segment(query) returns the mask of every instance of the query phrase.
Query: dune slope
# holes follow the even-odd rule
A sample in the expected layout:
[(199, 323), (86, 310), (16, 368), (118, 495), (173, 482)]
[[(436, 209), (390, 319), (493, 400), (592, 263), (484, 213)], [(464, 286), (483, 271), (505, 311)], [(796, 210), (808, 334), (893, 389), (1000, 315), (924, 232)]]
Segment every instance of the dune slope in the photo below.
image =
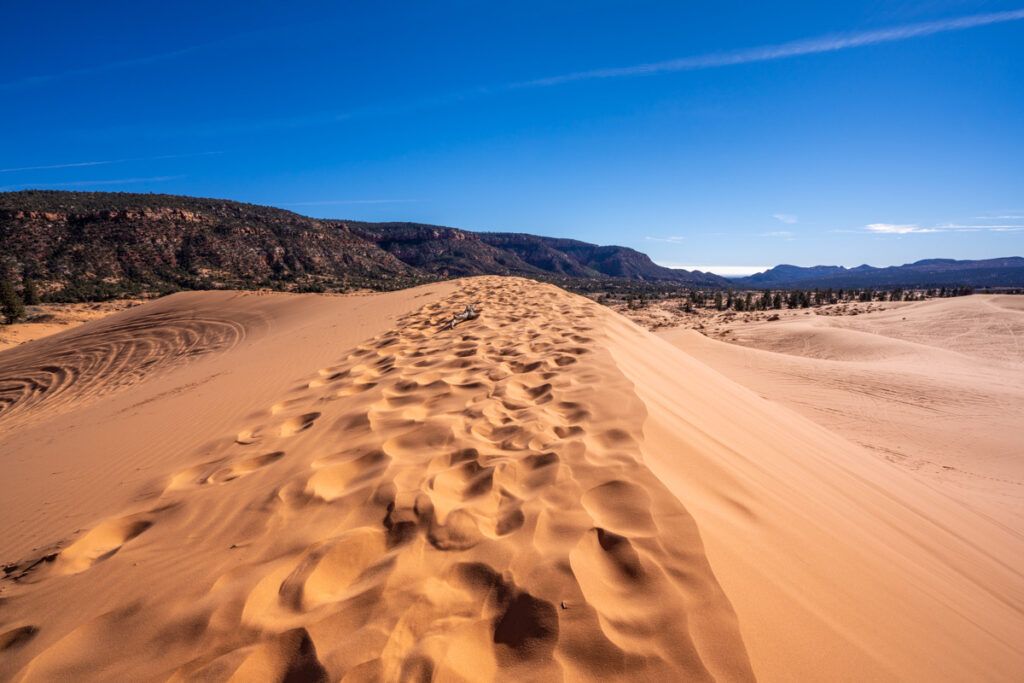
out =
[[(467, 280), (444, 299), (414, 308), (384, 330), (295, 381), (264, 405), (206, 435), (207, 443), (150, 484), (130, 503), (106, 513), (41, 556), (29, 554), (9, 568), (0, 629), (9, 641), (0, 674), (34, 680), (61, 678), (424, 680), (511, 678), (744, 680), (753, 678), (733, 610), (707, 562), (696, 526), (684, 505), (641, 464), (644, 409), (600, 342), (600, 306), (556, 289), (517, 279)], [(452, 331), (440, 331), (438, 321), (472, 300), (484, 307), (485, 315)], [(8, 406), (8, 419), (38, 417), (46, 396), (35, 405), (28, 396)], [(147, 423), (151, 440), (181, 425)], [(222, 349), (216, 366), (226, 363), (235, 350)], [(146, 406), (159, 414), (160, 395)]]
[[(373, 297), (249, 296), (220, 293), (178, 295), (108, 319), (111, 354), (121, 357), (119, 329), (146, 316), (179, 318), (192, 309), (238, 323), (239, 334), (202, 336), (192, 356), (173, 341), (150, 373), (136, 370), (151, 357), (135, 351), (126, 360), (65, 363), (118, 371), (78, 374), (60, 391), (38, 392), (6, 379), (12, 399), (0, 416), (0, 465), (17, 475), (0, 483), (5, 509), (0, 558), (9, 563), (0, 586), (0, 679), (187, 680), (887, 680), (1015, 679), (1024, 665), (1024, 590), (1021, 535), (957, 504), (849, 441), (748, 391), (605, 308), (548, 285), (487, 276)], [(32, 376), (71, 346), (60, 335), (35, 355), (0, 356), (0, 377)], [(439, 323), (473, 301), (481, 317), (447, 331)], [(73, 334), (105, 336), (89, 324)]]
[(766, 401), (661, 339), (624, 322), (609, 321), (610, 350), (650, 413), (644, 427), (644, 462), (687, 506), (698, 525), (711, 565), (735, 608), (756, 675), (767, 680), (1016, 680), (1024, 670), (1024, 540), (1019, 527), (995, 521), (982, 511), (954, 499), (924, 480), (776, 403)]
[(1024, 412), (1024, 312), (1013, 309), (1024, 301), (1021, 297), (978, 295), (894, 305), (890, 310), (855, 316), (816, 316), (735, 326), (734, 343), (723, 343), (685, 329), (660, 331), (658, 335), (744, 386), (869, 449), (877, 457), (914, 473), (917, 478), (1013, 528), (1021, 529), (1024, 521), (1024, 445), (1021, 435)]

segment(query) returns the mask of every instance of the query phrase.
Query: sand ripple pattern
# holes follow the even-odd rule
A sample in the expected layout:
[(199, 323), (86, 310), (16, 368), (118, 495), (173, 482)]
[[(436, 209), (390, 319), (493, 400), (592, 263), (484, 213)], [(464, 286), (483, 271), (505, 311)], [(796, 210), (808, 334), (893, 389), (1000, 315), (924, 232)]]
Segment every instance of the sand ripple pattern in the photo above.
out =
[(33, 348), (31, 355), (16, 350), (0, 357), (0, 424), (24, 421), (44, 412), (49, 416), (64, 409), (135, 384), (145, 377), (214, 351), (226, 350), (238, 344), (246, 335), (246, 328), (241, 322), (208, 316), (195, 316), (186, 312), (156, 312), (129, 316), (128, 320), (109, 324), (101, 323), (79, 333), (44, 341), (49, 347), (43, 355)]
[[(644, 407), (601, 344), (597, 305), (546, 285), (506, 277), (464, 280), (457, 294), (402, 318), (394, 329), (357, 347), (223, 438), (192, 466), (171, 475), (154, 499), (95, 525), (39, 566), (28, 563), (14, 573), (24, 591), (44, 591), (56, 600), (64, 581), (105, 580), (124, 604), (86, 620), (66, 636), (54, 635), (19, 670), (34, 680), (89, 677), (188, 680), (480, 681), (498, 680), (749, 680), (753, 678), (733, 610), (710, 569), (693, 518), (641, 462)], [(473, 301), (483, 315), (451, 331), (439, 331), (438, 322)], [(133, 563), (146, 564), (144, 587), (114, 577), (131, 575)], [(48, 625), (30, 624), (41, 641)]]

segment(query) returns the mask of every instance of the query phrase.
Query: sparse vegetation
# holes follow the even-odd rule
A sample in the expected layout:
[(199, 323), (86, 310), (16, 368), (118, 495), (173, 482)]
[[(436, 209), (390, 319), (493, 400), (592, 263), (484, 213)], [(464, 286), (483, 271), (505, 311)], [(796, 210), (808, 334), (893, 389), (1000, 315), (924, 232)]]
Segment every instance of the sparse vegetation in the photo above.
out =
[(13, 324), (23, 317), (25, 313), (24, 305), (21, 297), (16, 291), (10, 278), (0, 274), (0, 315), (2, 315), (4, 322), (8, 324)]
[(777, 321), (782, 311), (790, 311), (794, 314), (841, 315), (857, 315), (884, 309), (890, 302), (912, 302), (935, 298), (961, 296), (973, 293), (973, 288), (965, 286), (912, 289), (907, 288), (881, 289), (832, 289), (750, 290), (720, 289), (712, 291), (706, 289), (634, 287), (624, 289), (619, 285), (606, 291), (587, 293), (591, 298), (624, 314), (650, 329), (675, 326), (691, 327), (710, 335), (724, 337), (732, 332), (730, 327), (740, 323)]

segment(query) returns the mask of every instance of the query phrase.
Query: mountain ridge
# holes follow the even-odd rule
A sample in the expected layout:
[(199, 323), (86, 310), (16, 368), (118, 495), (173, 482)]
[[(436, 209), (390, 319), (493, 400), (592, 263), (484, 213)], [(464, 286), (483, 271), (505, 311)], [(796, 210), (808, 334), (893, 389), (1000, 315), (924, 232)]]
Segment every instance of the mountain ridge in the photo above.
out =
[[(729, 283), (719, 276), (660, 267), (633, 249), (515, 233), (486, 233), (418, 223), (382, 223), (312, 218), (282, 209), (226, 200), (175, 195), (27, 190), (0, 194), (0, 269), (35, 280), (53, 300), (85, 300), (153, 290), (241, 288), (263, 287), (303, 291), (368, 289), (389, 290), (441, 279), (473, 275), (519, 275), (556, 283), (577, 280), (654, 281), (696, 287), (724, 287)], [(543, 243), (558, 267), (545, 268), (542, 259), (530, 263), (513, 250), (500, 246), (503, 240), (519, 243)], [(560, 244), (573, 253), (559, 251)]]
[(929, 258), (898, 266), (876, 267), (865, 264), (852, 268), (830, 265), (803, 267), (781, 264), (763, 272), (732, 280), (733, 287), (766, 288), (825, 287), (837, 288), (935, 287), (951, 285), (990, 287), (1009, 287), (1024, 286), (1024, 257), (999, 257), (990, 259), (964, 260), (941, 258)]
[(705, 289), (749, 288), (754, 289), (936, 287), (949, 285), (983, 287), (1024, 286), (1024, 258), (1012, 257), (974, 261), (934, 258), (891, 267), (821, 265), (805, 267), (783, 264), (752, 276), (729, 279), (710, 273), (669, 268), (654, 263), (647, 255), (628, 247), (522, 233), (478, 231), (412, 222), (375, 222), (311, 218), (287, 210), (229, 200), (176, 195), (25, 190), (0, 194), (0, 273), (34, 281), (49, 301), (81, 301), (183, 289), (265, 288), (293, 291), (391, 290), (438, 280), (477, 275), (515, 275), (554, 283), (584, 291), (598, 291), (607, 286), (682, 287)]

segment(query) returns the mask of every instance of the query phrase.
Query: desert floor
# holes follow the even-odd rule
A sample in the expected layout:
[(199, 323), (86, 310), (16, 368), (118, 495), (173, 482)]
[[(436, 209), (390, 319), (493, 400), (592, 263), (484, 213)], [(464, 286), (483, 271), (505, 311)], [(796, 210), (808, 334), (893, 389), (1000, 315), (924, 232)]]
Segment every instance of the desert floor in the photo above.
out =
[[(526, 280), (487, 276), (365, 297), (211, 292), (177, 294), (0, 352), (0, 680), (852, 680), (1019, 680), (1024, 672), (1024, 539), (1020, 501), (1021, 308), (1018, 299), (974, 297), (906, 305), (854, 317), (811, 317), (745, 325), (729, 344), (683, 330), (652, 333), (586, 298)], [(473, 301), (482, 316), (448, 331), (439, 323)]]

